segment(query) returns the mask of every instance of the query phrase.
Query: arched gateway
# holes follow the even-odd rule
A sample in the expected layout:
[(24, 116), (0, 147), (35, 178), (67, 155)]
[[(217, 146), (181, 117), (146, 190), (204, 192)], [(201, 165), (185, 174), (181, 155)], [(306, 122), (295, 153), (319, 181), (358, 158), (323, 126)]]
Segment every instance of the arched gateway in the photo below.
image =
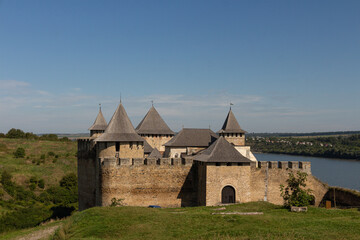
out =
[(225, 186), (222, 190), (222, 203), (224, 204), (231, 203), (235, 203), (235, 189), (233, 187), (229, 186)]

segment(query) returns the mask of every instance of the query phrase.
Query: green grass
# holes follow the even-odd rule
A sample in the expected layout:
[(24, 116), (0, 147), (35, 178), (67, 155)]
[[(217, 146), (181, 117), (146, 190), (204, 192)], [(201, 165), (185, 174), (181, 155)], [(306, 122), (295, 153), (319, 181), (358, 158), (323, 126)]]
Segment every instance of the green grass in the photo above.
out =
[(234, 211), (243, 212), (261, 211), (265, 215), (249, 215), (245, 216), (235, 215), (211, 215), (217, 207), (202, 207), (167, 209), (153, 209), (137, 207), (98, 207), (79, 212), (69, 218), (65, 224), (66, 228), (59, 231), (60, 239), (76, 239), (283, 239), (359, 239), (360, 233), (360, 213), (357, 209), (345, 210), (329, 210), (311, 207), (307, 213), (293, 213), (278, 206), (263, 202), (257, 202), (228, 206), (223, 211), (230, 212)]
[(37, 231), (46, 229), (50, 227), (61, 225), (63, 221), (59, 220), (57, 221), (56, 221), (39, 226), (32, 228), (23, 229), (19, 230), (16, 230), (0, 234), (0, 239), (4, 240), (17, 239), (21, 238), (26, 239), (25, 236), (32, 233), (37, 232)]
[[(31, 176), (35, 176), (39, 178), (44, 178), (46, 185), (53, 185), (58, 184), (59, 180), (66, 174), (72, 172), (76, 172), (77, 167), (75, 154), (77, 150), (77, 142), (46, 141), (21, 139), (14, 139), (0, 138), (0, 154), (1, 170), (7, 170), (12, 173), (16, 182), (21, 185), (25, 185), (27, 181)], [(25, 148), (26, 154), (25, 158), (15, 158), (13, 152), (19, 147)], [(59, 156), (55, 161), (55, 156), (48, 156), (48, 152), (52, 152)], [(46, 155), (45, 162), (40, 162), (42, 153)]]

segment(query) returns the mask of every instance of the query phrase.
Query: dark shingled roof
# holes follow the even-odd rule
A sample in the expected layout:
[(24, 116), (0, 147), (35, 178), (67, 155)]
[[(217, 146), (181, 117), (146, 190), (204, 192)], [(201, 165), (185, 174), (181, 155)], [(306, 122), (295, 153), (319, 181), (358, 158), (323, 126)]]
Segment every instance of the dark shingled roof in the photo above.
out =
[(158, 148), (154, 148), (153, 150), (148, 157), (149, 158), (161, 158), (162, 157), (161, 153), (156, 149)]
[(206, 162), (251, 162), (251, 160), (245, 157), (236, 150), (225, 138), (221, 136), (220, 138), (213, 143), (210, 147), (198, 154), (194, 157), (194, 160)]
[(235, 117), (231, 109), (230, 110), (224, 123), (221, 129), (221, 130), (218, 131), (218, 133), (246, 133), (240, 126)]
[(105, 119), (101, 111), (101, 107), (94, 123), (88, 130), (105, 130), (107, 126), (106, 120)]
[(172, 131), (161, 117), (155, 108), (152, 106), (148, 112), (143, 119), (136, 128), (136, 132), (139, 134), (165, 134), (174, 135), (174, 132)]
[(95, 139), (95, 141), (102, 142), (127, 142), (132, 141), (143, 142), (144, 140), (136, 133), (132, 124), (122, 104), (120, 103), (108, 125), (105, 131), (102, 135)]
[(150, 154), (153, 150), (153, 149), (149, 143), (145, 140), (144, 141), (144, 153), (149, 153)]
[(200, 129), (184, 128), (168, 142), (164, 144), (164, 146), (179, 147), (207, 147), (219, 137), (212, 130), (208, 129)]

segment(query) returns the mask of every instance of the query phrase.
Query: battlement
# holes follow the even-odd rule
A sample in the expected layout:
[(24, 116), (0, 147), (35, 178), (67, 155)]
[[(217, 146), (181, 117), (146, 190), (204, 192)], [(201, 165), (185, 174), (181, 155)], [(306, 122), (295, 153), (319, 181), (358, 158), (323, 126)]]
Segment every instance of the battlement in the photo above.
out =
[[(151, 166), (189, 166), (193, 164), (193, 159), (189, 157), (190, 158), (100, 158), (100, 161), (103, 167), (112, 167), (140, 166), (146, 165)], [(304, 171), (311, 175), (311, 162), (307, 162), (287, 161), (288, 162), (280, 161), (260, 161), (258, 162), (251, 162), (249, 166), (253, 169), (261, 170), (268, 169), (268, 170), (279, 169), (288, 170), (288, 169)], [(219, 166), (226, 166), (226, 162), (225, 163)], [(232, 165), (227, 165), (228, 166)]]
[(103, 166), (107, 167), (124, 166), (140, 166), (144, 165), (153, 166), (161, 166), (159, 165), (168, 166), (190, 166), (194, 163), (192, 158), (101, 158), (100, 161), (102, 165)]
[(258, 164), (258, 169), (287, 169), (298, 170), (311, 174), (311, 162), (307, 161), (306, 162), (290, 161), (259, 161)]

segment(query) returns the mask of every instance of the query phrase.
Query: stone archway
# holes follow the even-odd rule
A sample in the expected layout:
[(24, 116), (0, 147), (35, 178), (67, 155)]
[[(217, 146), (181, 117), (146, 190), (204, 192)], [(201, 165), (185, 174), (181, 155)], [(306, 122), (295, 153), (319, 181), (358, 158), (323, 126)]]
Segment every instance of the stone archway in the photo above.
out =
[(231, 186), (225, 186), (222, 190), (222, 201), (220, 201), (224, 204), (235, 203), (235, 189)]

